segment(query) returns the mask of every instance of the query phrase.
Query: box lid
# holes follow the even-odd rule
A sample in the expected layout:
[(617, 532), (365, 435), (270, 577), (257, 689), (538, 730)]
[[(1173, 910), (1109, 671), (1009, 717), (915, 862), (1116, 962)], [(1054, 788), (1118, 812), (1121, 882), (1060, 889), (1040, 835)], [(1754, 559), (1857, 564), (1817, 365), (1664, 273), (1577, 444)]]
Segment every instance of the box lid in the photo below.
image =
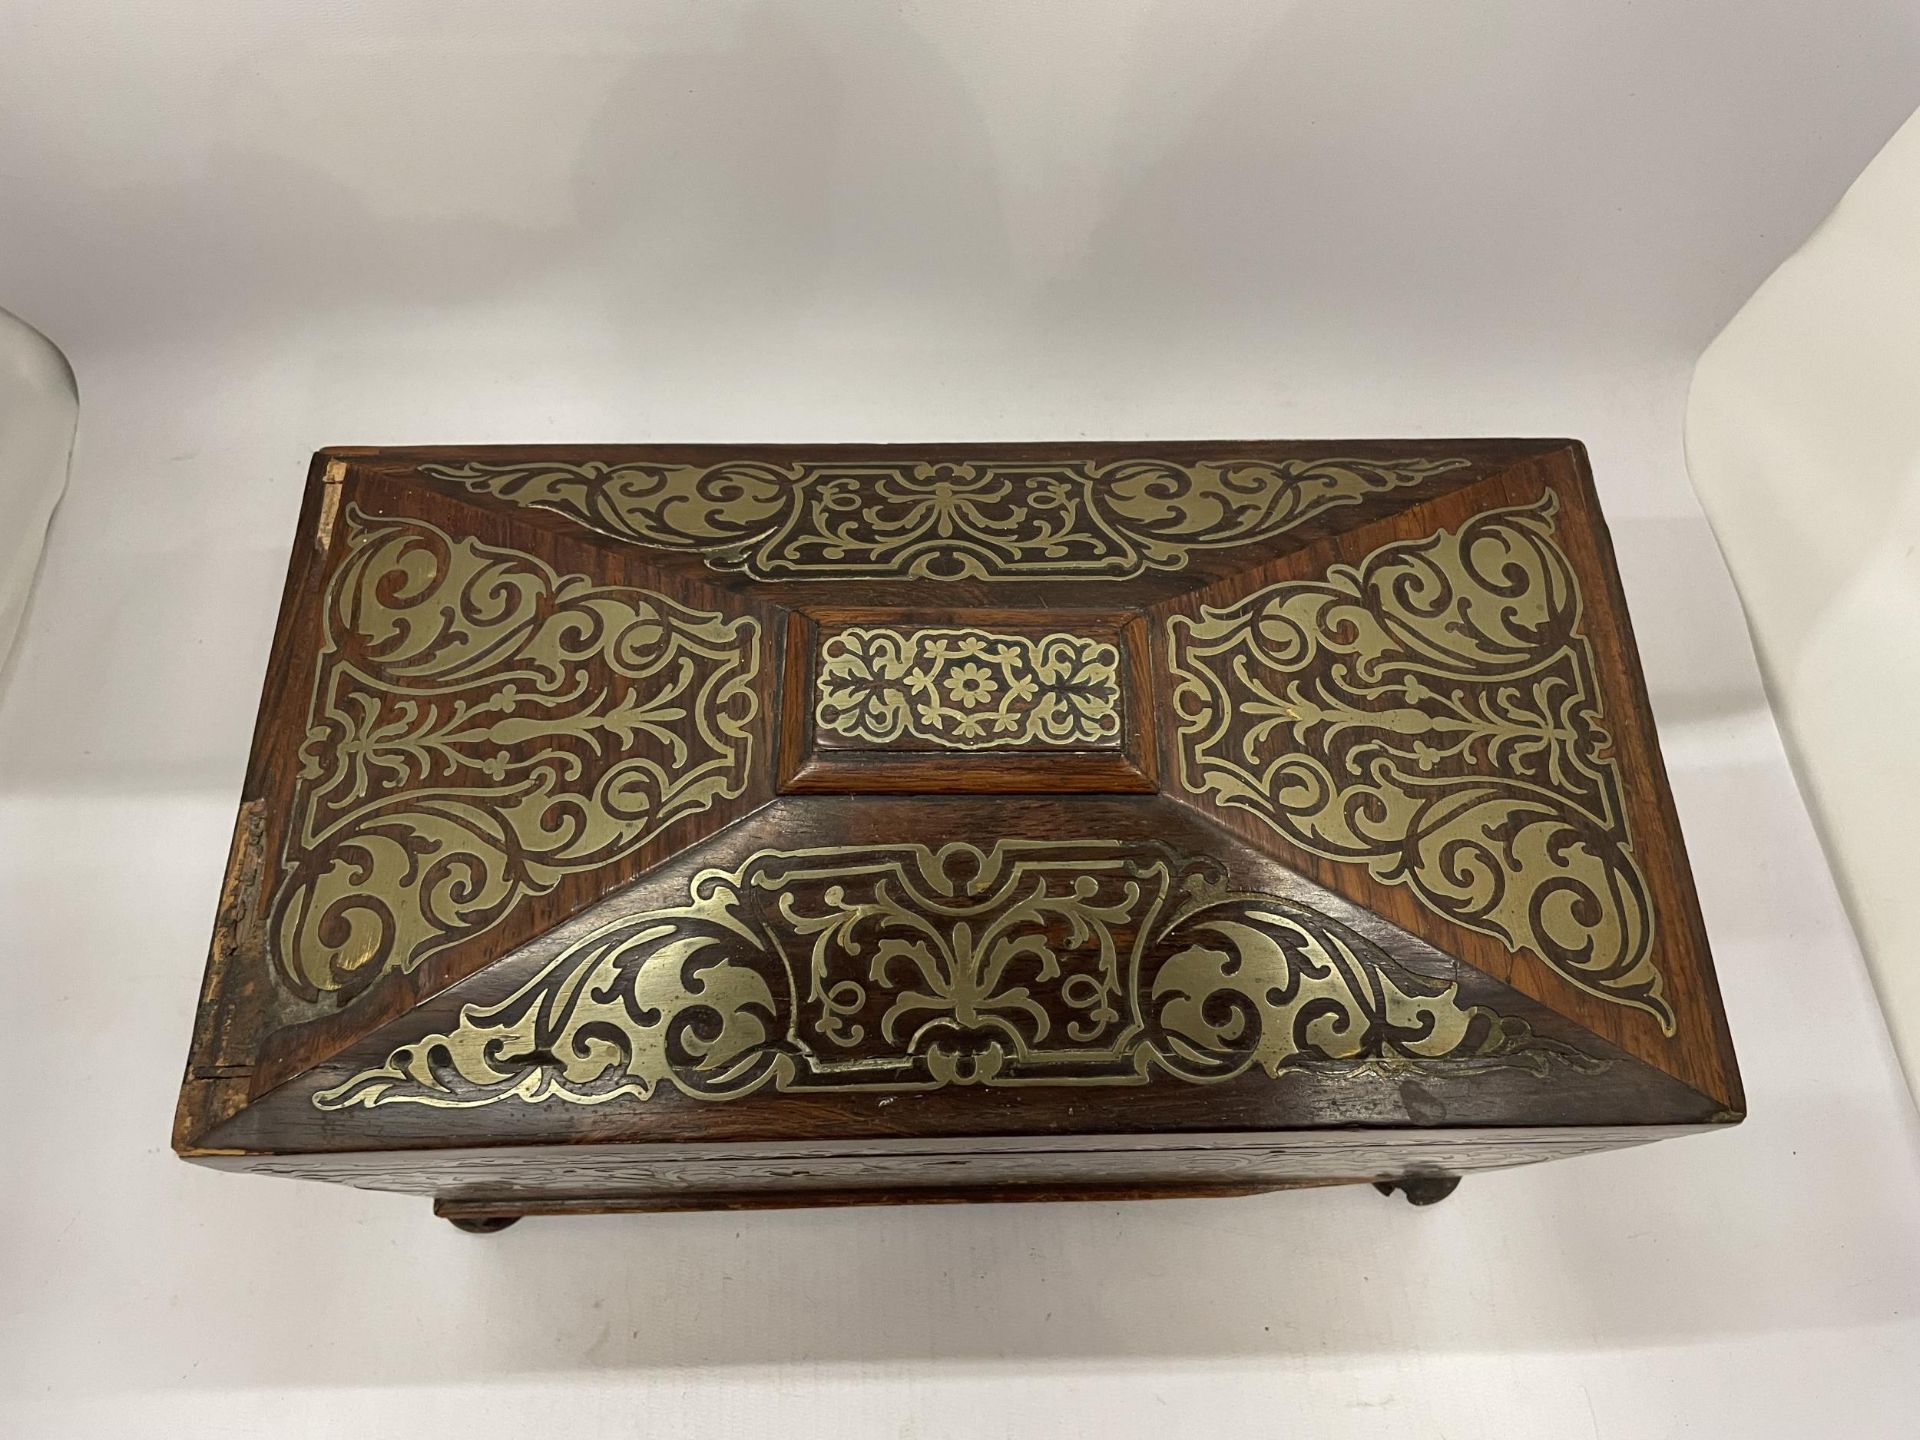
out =
[(1337, 1125), (1674, 1125), (1737, 1117), (1743, 1101), (1611, 553), (1581, 448), (1569, 441), (1482, 441), (333, 450), (316, 457), (287, 584), (175, 1138), (190, 1153), (591, 1139), (686, 1140), (1305, 1129)]

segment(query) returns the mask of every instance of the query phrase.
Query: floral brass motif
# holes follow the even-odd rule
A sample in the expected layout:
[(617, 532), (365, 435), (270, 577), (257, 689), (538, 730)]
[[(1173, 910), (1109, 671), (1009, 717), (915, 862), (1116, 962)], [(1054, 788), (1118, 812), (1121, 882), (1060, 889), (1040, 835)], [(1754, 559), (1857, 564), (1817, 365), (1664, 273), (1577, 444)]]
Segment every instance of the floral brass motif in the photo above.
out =
[(1142, 458), (1113, 462), (788, 463), (734, 461), (706, 466), (606, 462), (422, 465), (421, 474), (503, 499), (556, 512), (603, 534), (641, 544), (700, 553), (709, 567), (765, 580), (1119, 578), (1185, 567), (1191, 552), (1269, 539), (1323, 512), (1411, 486), (1471, 464), (1463, 458), (1382, 460), (1330, 459), (1229, 460), (1187, 465)]
[(463, 1007), (455, 1027), (393, 1050), (386, 1061), (312, 1097), (320, 1110), (405, 1104), (458, 1108), (509, 1102), (646, 1100), (666, 1085), (695, 1098), (722, 1100), (761, 1091), (916, 1091), (955, 1085), (1132, 1085), (1163, 1075), (1193, 1084), (1227, 1080), (1256, 1067), (1271, 1077), (1308, 1069), (1408, 1071), (1432, 1064), (1517, 1067), (1542, 1076), (1552, 1062), (1597, 1070), (1605, 1063), (1534, 1034), (1523, 1021), (1460, 1002), (1456, 987), (1404, 973), (1371, 943), (1315, 910), (1275, 896), (1232, 892), (1217, 861), (1181, 857), (1155, 842), (1002, 840), (991, 847), (903, 844), (757, 852), (736, 870), (707, 869), (692, 879), (686, 904), (629, 915), (575, 942), (503, 1002)]
[(1558, 499), (1550, 492), (1535, 504), (1481, 512), (1456, 529), (1382, 546), (1356, 565), (1334, 565), (1322, 580), (1278, 583), (1230, 605), (1168, 620), (1167, 639), (1179, 725), (1179, 777), (1185, 789), (1251, 812), (1294, 844), (1325, 858), (1364, 865), (1376, 880), (1406, 886), (1434, 912), (1536, 955), (1582, 991), (1652, 1013), (1670, 1035), (1674, 1020), (1652, 957), (1654, 922), (1648, 887), (1633, 852), (1575, 574), (1553, 538)]
[(820, 648), (815, 721), (819, 731), (882, 745), (909, 737), (941, 748), (1107, 747), (1117, 742), (1121, 727), (1118, 646), (1063, 632), (1035, 636), (971, 629), (850, 627), (827, 636)]
[(291, 811), (284, 874), (269, 925), (279, 974), (302, 997), (356, 991), (385, 971), (410, 971), (430, 956), (489, 928), (524, 898), (550, 892), (564, 876), (621, 859), (670, 824), (744, 792), (751, 761), (761, 636), (758, 621), (690, 609), (654, 593), (557, 573), (534, 556), (449, 535), (419, 520), (375, 521), (348, 509), (348, 555), (327, 585), (319, 659)]

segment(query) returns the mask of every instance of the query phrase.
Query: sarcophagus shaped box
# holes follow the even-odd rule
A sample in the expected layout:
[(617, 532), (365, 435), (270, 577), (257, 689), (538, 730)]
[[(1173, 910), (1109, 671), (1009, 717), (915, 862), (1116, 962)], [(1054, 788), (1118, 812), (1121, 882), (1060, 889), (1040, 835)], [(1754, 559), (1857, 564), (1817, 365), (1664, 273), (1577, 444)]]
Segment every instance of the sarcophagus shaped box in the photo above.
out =
[(180, 1104), (175, 1148), (201, 1162), (421, 1194), (476, 1229), (535, 1212), (894, 1200), (1218, 1193), (1373, 1179), (1430, 1199), (1462, 1172), (1629, 1144), (1738, 1120), (1743, 1100), (1608, 542), (1581, 448), (1568, 441), (330, 450), (313, 461)]

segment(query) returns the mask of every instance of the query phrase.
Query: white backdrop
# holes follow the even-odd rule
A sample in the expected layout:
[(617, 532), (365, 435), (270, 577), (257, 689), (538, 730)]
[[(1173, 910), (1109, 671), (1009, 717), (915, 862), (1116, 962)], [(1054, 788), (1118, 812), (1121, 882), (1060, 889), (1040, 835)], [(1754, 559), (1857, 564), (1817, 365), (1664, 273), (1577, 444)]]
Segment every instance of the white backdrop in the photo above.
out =
[[(1801, 1435), (1910, 1433), (1920, 1392), (1920, 1131), (1761, 696), (1738, 607), (1683, 472), (1680, 425), (1691, 360), (1920, 100), (1920, 15), (1908, 1), (875, 5), (0, 2), (0, 299), (66, 347), (84, 395), (77, 467), (0, 713), (0, 991), (11, 1094), (0, 1127), (0, 1431), (10, 1435), (418, 1435), (427, 1424), (493, 1433), (889, 1436), (1260, 1434)], [(167, 1129), (307, 453), (327, 443), (1572, 433), (1589, 441), (1615, 536), (1754, 1112), (1738, 1132), (1474, 1180), (1432, 1212), (1348, 1190), (1226, 1201), (532, 1221), (486, 1241), (456, 1233), (414, 1200), (190, 1170), (167, 1153)]]
[(1887, 144), (1812, 239), (1761, 288), (1701, 358), (1690, 387), (1686, 440), (1689, 471), (1739, 586), (1779, 726), (1857, 933), (1910, 1088), (1920, 1089), (1920, 827), (1920, 749), (1914, 748), (1912, 716), (1920, 712), (1920, 113)]

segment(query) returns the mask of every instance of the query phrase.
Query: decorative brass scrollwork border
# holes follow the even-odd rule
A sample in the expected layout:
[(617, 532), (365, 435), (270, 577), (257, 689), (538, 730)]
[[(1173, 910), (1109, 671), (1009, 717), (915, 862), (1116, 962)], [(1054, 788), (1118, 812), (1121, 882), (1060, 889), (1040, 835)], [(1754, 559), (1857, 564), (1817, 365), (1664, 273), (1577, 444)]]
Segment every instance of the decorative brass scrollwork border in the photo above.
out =
[(699, 872), (684, 904), (629, 915), (575, 942), (501, 1003), (464, 1006), (456, 1026), (395, 1049), (384, 1062), (312, 1097), (321, 1110), (408, 1104), (453, 1108), (558, 1100), (583, 1105), (650, 1098), (663, 1087), (714, 1101), (760, 1092), (913, 1091), (956, 1085), (1134, 1085), (1158, 1075), (1194, 1084), (1228, 1080), (1256, 1067), (1273, 1078), (1304, 1069), (1415, 1071), (1429, 1065), (1518, 1067), (1540, 1076), (1554, 1062), (1594, 1071), (1604, 1063), (1533, 1033), (1523, 1021), (1460, 1001), (1456, 987), (1407, 974), (1356, 933), (1296, 901), (1231, 890), (1218, 862), (1181, 856), (1154, 842), (1005, 840), (994, 844), (847, 846), (755, 853), (736, 869)]
[(784, 463), (738, 460), (703, 466), (642, 462), (424, 464), (420, 474), (482, 494), (551, 511), (608, 536), (648, 546), (699, 553), (709, 567), (768, 580), (920, 579), (924, 580), (1117, 579), (1184, 568), (1193, 552), (1269, 540), (1324, 512), (1404, 489), (1471, 464), (1466, 458), (1328, 459), (1228, 459), (1187, 465), (1146, 458), (1117, 461)]
[(757, 620), (692, 609), (652, 592), (557, 573), (534, 555), (450, 535), (418, 519), (375, 520), (349, 507), (347, 554), (325, 591), (321, 642), (270, 933), (282, 982), (303, 998), (357, 990), (385, 971), (411, 971), (431, 955), (490, 928), (524, 898), (550, 892), (564, 876), (620, 860), (671, 823), (743, 794), (752, 762), (761, 630)]
[(1322, 580), (1277, 583), (1230, 605), (1168, 619), (1166, 634), (1178, 724), (1179, 780), (1186, 790), (1247, 811), (1315, 856), (1364, 866), (1375, 880), (1403, 886), (1443, 917), (1536, 955), (1572, 984), (1605, 1000), (1647, 1011), (1671, 1034), (1674, 1022), (1653, 957), (1654, 914), (1647, 884), (1635, 857), (1574, 570), (1554, 540), (1558, 498), (1550, 491), (1536, 503), (1486, 511), (1423, 539), (1389, 542), (1355, 565), (1334, 565)]

